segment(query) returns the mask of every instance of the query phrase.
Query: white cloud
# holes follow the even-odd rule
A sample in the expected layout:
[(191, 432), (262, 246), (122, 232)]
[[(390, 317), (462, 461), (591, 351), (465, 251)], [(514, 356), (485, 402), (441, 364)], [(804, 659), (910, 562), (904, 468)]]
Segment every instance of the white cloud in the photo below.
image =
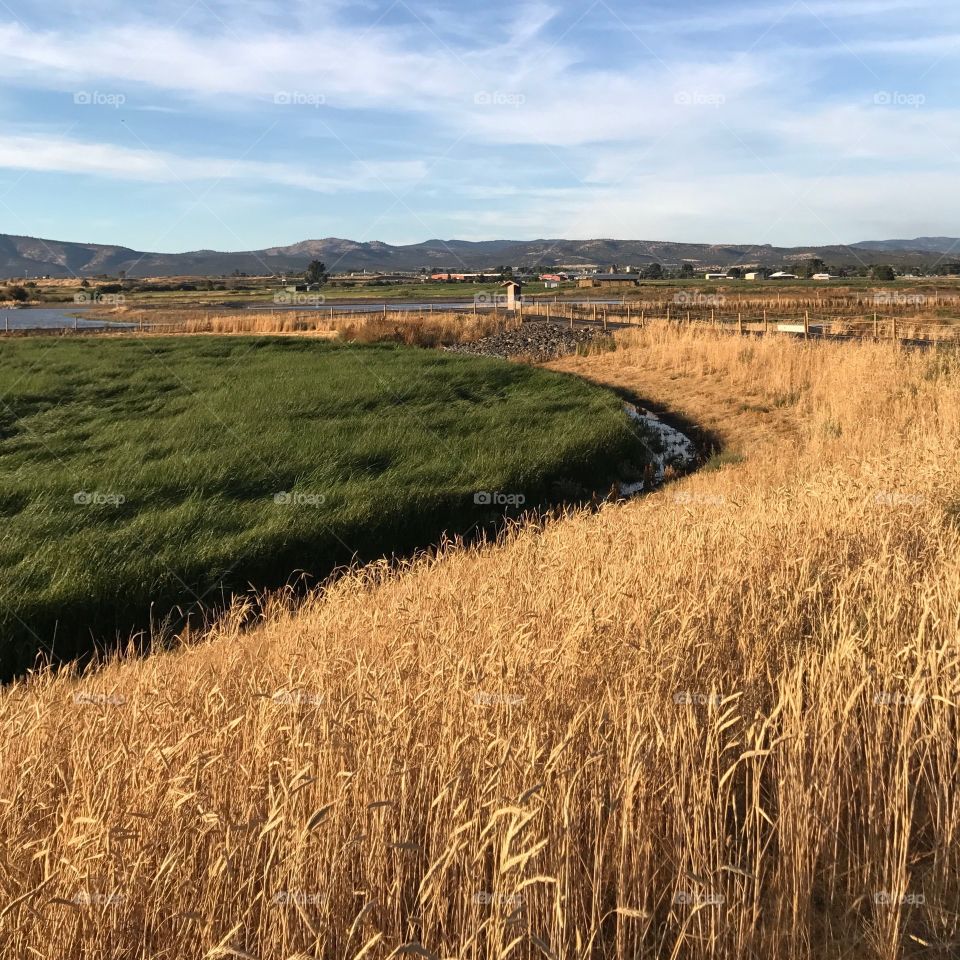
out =
[[(784, 71), (760, 59), (733, 54), (700, 61), (685, 59), (667, 64), (647, 61), (616, 70), (580, 64), (576, 53), (539, 35), (553, 13), (542, 5), (521, 10), (504, 41), (486, 37), (471, 49), (454, 50), (425, 30), (414, 40), (403, 32), (357, 31), (328, 24), (309, 33), (265, 33), (252, 36), (235, 29), (221, 36), (197, 36), (188, 32), (149, 26), (105, 28), (91, 33), (32, 32), (17, 24), (0, 27), (0, 75), (19, 82), (74, 93), (79, 90), (124, 96), (133, 105), (136, 91), (202, 101), (205, 109), (275, 109), (278, 116), (295, 116), (306, 124), (330, 121), (329, 110), (374, 108), (422, 116), (438, 130), (490, 143), (545, 143), (559, 146), (660, 135), (666, 125), (702, 125), (705, 111), (696, 108), (735, 101), (763, 87), (772, 87)], [(273, 104), (277, 98), (321, 105), (316, 114)]]
[(40, 87), (72, 91), (79, 85), (104, 84), (121, 93), (140, 87), (200, 98), (237, 96), (269, 99), (281, 91), (320, 95), (332, 102), (342, 97), (343, 105), (360, 105), (407, 98), (429, 98), (435, 90), (461, 86), (464, 69), (453, 57), (439, 58), (407, 49), (384, 31), (364, 33), (330, 25), (305, 33), (245, 33), (242, 26), (220, 35), (202, 35), (150, 24), (110, 27), (83, 32), (32, 31), (19, 24), (0, 25), (1, 75)]
[[(8, 122), (0, 147), (0, 167), (169, 184), (224, 181), (278, 185), (322, 194), (365, 192), (363, 223), (380, 198), (418, 188), (417, 200), (383, 212), (433, 232), (429, 223), (459, 223), (472, 239), (504, 233), (815, 241), (839, 222), (851, 225), (846, 240), (881, 234), (949, 232), (955, 205), (940, 173), (960, 157), (960, 113), (946, 104), (872, 104), (873, 93), (901, 94), (877, 62), (857, 63), (860, 54), (903, 68), (900, 55), (922, 57), (923, 68), (960, 50), (960, 15), (928, 0), (803, 0), (740, 4), (673, 21), (652, 16), (633, 33), (605, 1), (595, 8), (534, 2), (502, 15), (483, 9), (452, 18), (448, 8), (411, 2), (369, 11), (363, 26), (355, 6), (336, 0), (321, 9), (300, 0), (281, 13), (262, 0), (233, 12), (218, 0), (183, 9), (167, 0), (146, 19), (143, 13), (100, 14), (113, 0), (99, 0), (98, 14), (78, 25), (52, 16), (42, 29), (15, 23), (0, 24), (0, 79), (6, 79), (4, 112), (12, 118), (22, 97), (31, 127)], [(200, 133), (199, 145), (159, 150), (104, 142), (104, 133), (74, 139), (53, 133), (24, 91), (72, 92), (123, 95), (142, 123), (172, 129), (175, 121), (150, 114), (182, 112), (187, 118), (177, 135), (184, 144), (202, 116), (229, 142), (275, 123), (283, 141), (263, 140), (244, 159), (232, 160)], [(76, 122), (101, 131), (116, 115), (77, 107)], [(374, 159), (330, 165), (330, 155), (342, 150)], [(782, 17), (777, 47), (755, 40)], [(866, 86), (860, 102), (842, 102), (843, 93)], [(481, 213), (468, 212), (485, 198), (491, 201)], [(736, 26), (730, 42), (716, 32)], [(228, 129), (242, 115), (244, 131)]]
[[(826, 22), (853, 19), (862, 22), (863, 18), (878, 17), (900, 13), (917, 14), (925, 9), (944, 14), (943, 0), (790, 0), (790, 2), (757, 4), (727, 5), (720, 11), (689, 16), (679, 19), (641, 22), (635, 25), (636, 29), (646, 32), (688, 34), (774, 25), (780, 23), (788, 23), (794, 27), (796, 20), (821, 21)], [(610, 28), (615, 28), (615, 23), (611, 21)]]
[[(659, 175), (640, 177), (618, 187), (589, 186), (546, 201), (535, 193), (510, 205), (509, 222), (513, 235), (584, 237), (610, 236), (684, 242), (743, 243), (770, 243), (775, 245), (842, 244), (880, 237), (954, 234), (960, 213), (960, 197), (954, 188), (955, 175), (947, 172), (926, 175), (911, 186), (909, 204), (903, 202), (903, 176), (895, 171), (886, 174), (833, 176), (826, 178), (775, 173), (751, 175), (724, 174), (698, 180)], [(459, 214), (463, 239), (480, 239), (501, 234), (497, 211)]]
[(877, 94), (884, 101), (877, 105), (835, 105), (805, 114), (779, 118), (773, 122), (774, 128), (795, 151), (827, 151), (833, 159), (885, 161), (902, 165), (906, 161), (915, 161), (924, 166), (956, 165), (960, 160), (960, 112), (929, 108), (926, 103), (910, 101), (913, 94), (884, 91)]
[(92, 175), (127, 180), (175, 184), (209, 180), (249, 180), (289, 186), (325, 193), (348, 190), (359, 191), (403, 188), (421, 179), (428, 171), (422, 161), (402, 161), (352, 162), (338, 175), (321, 175), (291, 164), (208, 157), (186, 157), (167, 152), (123, 147), (112, 144), (85, 142), (62, 137), (13, 135), (0, 139), (0, 167), (23, 170)]

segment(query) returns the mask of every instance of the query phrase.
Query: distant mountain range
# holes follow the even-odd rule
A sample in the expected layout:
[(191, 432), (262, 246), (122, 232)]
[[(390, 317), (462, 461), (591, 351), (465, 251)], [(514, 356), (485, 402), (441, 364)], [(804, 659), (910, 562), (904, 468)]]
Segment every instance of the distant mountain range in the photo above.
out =
[(417, 244), (396, 246), (376, 241), (360, 242), (336, 238), (309, 240), (286, 246), (239, 252), (203, 250), (172, 254), (143, 252), (120, 246), (67, 242), (0, 234), (0, 277), (90, 277), (100, 275), (139, 277), (203, 276), (228, 275), (238, 271), (252, 275), (297, 273), (313, 259), (323, 260), (330, 272), (448, 270), (455, 272), (489, 270), (501, 265), (571, 267), (598, 265), (642, 266), (655, 263), (674, 268), (687, 261), (699, 269), (745, 266), (774, 267), (816, 256), (831, 266), (852, 266), (865, 263), (920, 265), (945, 257), (960, 260), (960, 239), (944, 237), (909, 240), (867, 241), (850, 245), (784, 248), (767, 245), (718, 245), (606, 239), (582, 240), (485, 241), (431, 240)]
[(873, 251), (915, 251), (934, 255), (951, 254), (960, 257), (960, 242), (957, 238), (941, 237), (923, 237), (909, 240), (867, 241), (853, 245), (859, 249)]

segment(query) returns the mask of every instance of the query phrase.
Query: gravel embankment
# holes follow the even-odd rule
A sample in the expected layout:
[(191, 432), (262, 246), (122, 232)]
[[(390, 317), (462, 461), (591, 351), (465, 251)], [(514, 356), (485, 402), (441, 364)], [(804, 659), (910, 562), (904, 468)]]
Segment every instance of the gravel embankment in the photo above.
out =
[(519, 330), (504, 331), (475, 341), (458, 344), (445, 348), (455, 352), (504, 358), (521, 356), (539, 363), (577, 352), (580, 347), (608, 337), (600, 327), (577, 325), (571, 330), (567, 322), (547, 320), (525, 321)]

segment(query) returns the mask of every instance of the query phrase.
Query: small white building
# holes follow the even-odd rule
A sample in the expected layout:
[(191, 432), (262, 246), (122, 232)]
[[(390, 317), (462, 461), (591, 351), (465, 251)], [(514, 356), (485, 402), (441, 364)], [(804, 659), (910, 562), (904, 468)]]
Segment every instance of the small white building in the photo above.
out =
[(817, 273), (812, 276), (812, 280), (825, 281), (830, 280), (835, 278), (831, 274), (827, 273)]
[(509, 280), (502, 283), (501, 286), (505, 287), (507, 300), (506, 304), (506, 308), (511, 311), (516, 310), (518, 305), (521, 301), (522, 288), (522, 284), (515, 280)]
[(787, 273), (782, 271), (778, 271), (770, 275), (769, 279), (776, 280), (794, 279), (798, 279), (797, 275)]
[(762, 274), (759, 272), (749, 272), (744, 275), (744, 280), (754, 281), (762, 278)]
[(711, 281), (729, 279), (726, 274), (718, 273), (708, 273), (704, 276), (706, 280)]

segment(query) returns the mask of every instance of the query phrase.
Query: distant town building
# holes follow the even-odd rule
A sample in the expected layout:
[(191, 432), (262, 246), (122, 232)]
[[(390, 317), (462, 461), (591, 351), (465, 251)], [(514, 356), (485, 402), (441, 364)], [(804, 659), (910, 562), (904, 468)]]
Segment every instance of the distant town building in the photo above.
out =
[(779, 271), (770, 275), (769, 279), (775, 280), (792, 279), (798, 279), (797, 275), (781, 271)]
[(579, 278), (577, 282), (579, 287), (585, 288), (590, 287), (610, 287), (628, 285), (638, 286), (640, 281), (639, 275), (635, 273), (619, 273), (607, 272)]
[(711, 281), (729, 279), (727, 275), (722, 273), (708, 273), (704, 276), (706, 280)]
[(832, 275), (828, 273), (817, 273), (812, 276), (812, 280), (819, 280), (821, 281), (835, 279)]
[(478, 273), (436, 273), (431, 275), (431, 280), (438, 281), (458, 281), (462, 282), (477, 281), (484, 279), (486, 275)]

